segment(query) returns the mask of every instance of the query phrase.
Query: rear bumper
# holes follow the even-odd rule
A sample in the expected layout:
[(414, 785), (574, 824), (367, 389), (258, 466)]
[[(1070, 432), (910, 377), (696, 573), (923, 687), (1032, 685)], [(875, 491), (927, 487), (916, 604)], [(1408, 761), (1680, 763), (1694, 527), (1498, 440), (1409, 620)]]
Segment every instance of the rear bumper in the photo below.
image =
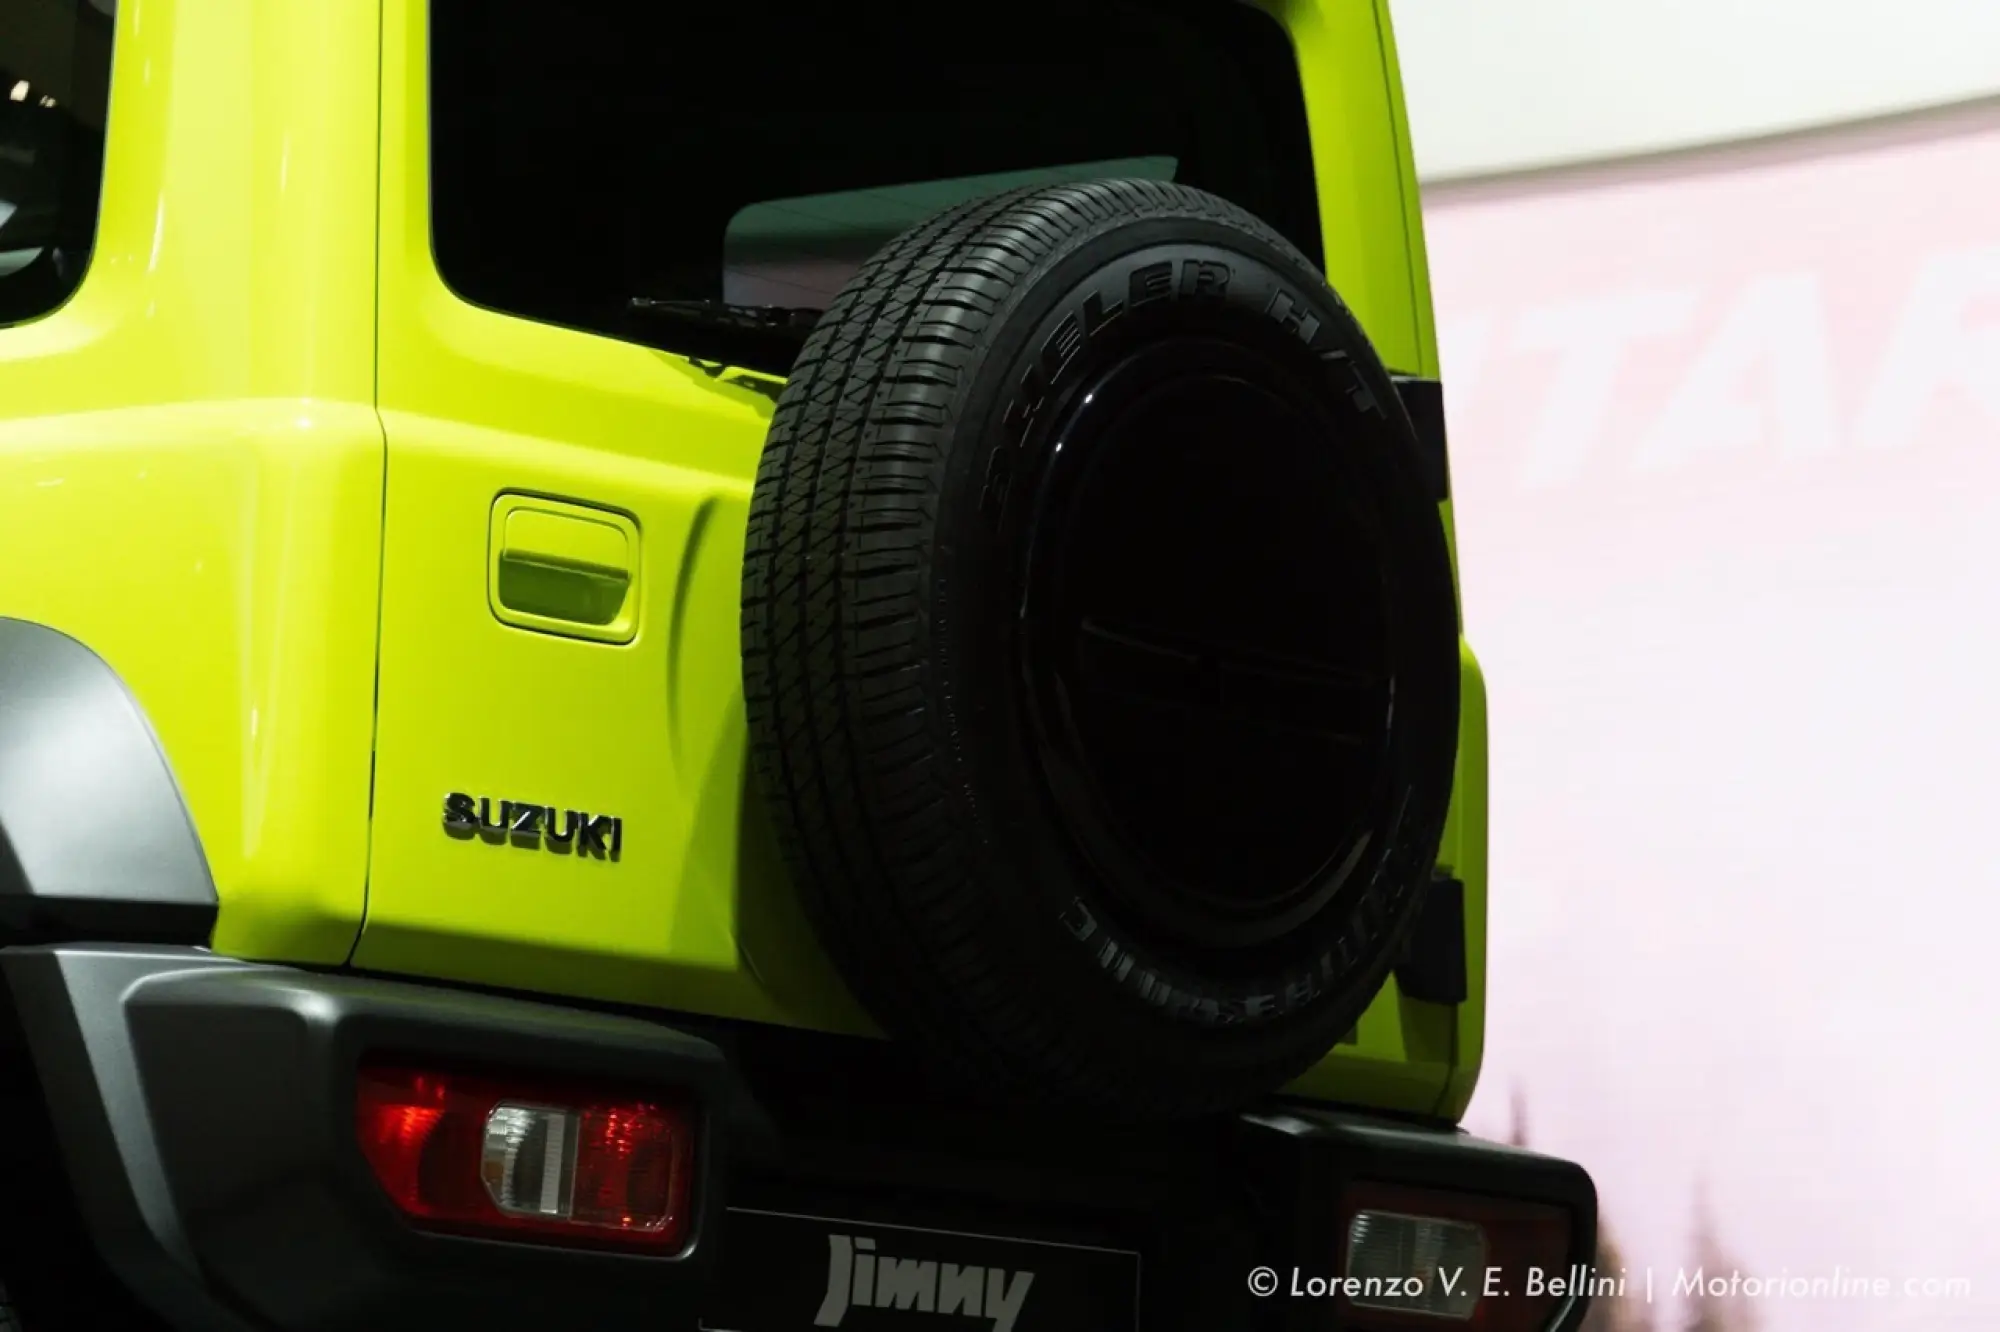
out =
[[(1282, 1102), (1222, 1124), (1115, 1134), (865, 1094), (872, 1078), (847, 1047), (775, 1051), (740, 1030), (676, 1031), (653, 1022), (415, 984), (233, 961), (197, 949), (57, 946), (0, 950), (0, 963), (89, 1232), (114, 1270), (146, 1302), (181, 1328), (373, 1329), (508, 1326), (686, 1328), (809, 1283), (802, 1329), (828, 1282), (827, 1228), (802, 1216), (970, 1238), (996, 1227), (1060, 1250), (1129, 1253), (1146, 1330), (1335, 1327), (1328, 1301), (1253, 1298), (1245, 1289), (1251, 1268), (1331, 1272), (1342, 1188), (1349, 1179), (1448, 1188), (1562, 1205), (1576, 1218), (1572, 1262), (1588, 1263), (1595, 1238), (1595, 1195), (1586, 1173), (1569, 1163), (1480, 1142), (1454, 1130), (1401, 1125)], [(366, 1052), (686, 1087), (703, 1108), (693, 1241), (674, 1259), (602, 1254), (422, 1233), (407, 1226), (375, 1184), (357, 1146), (353, 1118), (355, 1068)], [(783, 1274), (758, 1267), (797, 1259)], [(1580, 1302), (1559, 1326), (1581, 1322)]]

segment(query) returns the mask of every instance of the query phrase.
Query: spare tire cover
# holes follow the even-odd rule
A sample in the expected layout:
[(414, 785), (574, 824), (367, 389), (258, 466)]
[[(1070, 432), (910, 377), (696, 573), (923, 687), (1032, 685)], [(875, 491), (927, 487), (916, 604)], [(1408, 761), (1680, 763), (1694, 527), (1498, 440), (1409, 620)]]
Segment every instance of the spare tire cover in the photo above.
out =
[(1458, 623), (1450, 551), (1408, 416), (1362, 329), (1307, 258), (1256, 218), (1209, 194), (1159, 182), (1103, 181), (1014, 191), (944, 211), (894, 241), (859, 270), (809, 337), (778, 404), (752, 494), (743, 587), (742, 640), (751, 751), (805, 910), (854, 993), (881, 1025), (984, 1094), (1150, 1118), (1216, 1113), (1284, 1085), (1334, 1047), (1385, 982), (1434, 864), (1451, 790), (1459, 704)]

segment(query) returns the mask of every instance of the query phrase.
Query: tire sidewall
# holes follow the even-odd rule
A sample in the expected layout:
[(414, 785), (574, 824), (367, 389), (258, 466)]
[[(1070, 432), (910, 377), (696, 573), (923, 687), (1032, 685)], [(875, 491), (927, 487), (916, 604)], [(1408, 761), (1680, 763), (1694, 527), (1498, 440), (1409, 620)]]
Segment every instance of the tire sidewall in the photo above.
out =
[[(1208, 1047), (1204, 1057), (1256, 1063), (1301, 1044), (1300, 1026), (1322, 1029), (1326, 1047), (1339, 1038), (1378, 989), (1414, 914), (1442, 835), (1457, 744), (1457, 632), (1449, 552), (1414, 449), (1414, 433), (1392, 383), (1359, 325), (1306, 261), (1287, 248), (1200, 218), (1164, 218), (1085, 234), (1019, 281), (995, 320), (1001, 331), (967, 370), (941, 487), (928, 597), (937, 675), (933, 697), (952, 795), (977, 832), (989, 927), (1005, 932), (1020, 984), (1075, 1020), (1117, 1024), (1131, 1040), (1181, 1039)], [(1265, 963), (1220, 975), (1135, 930), (1079, 859), (1048, 800), (1018, 670), (1016, 637), (1034, 486), (1063, 398), (1105, 366), (1124, 344), (1176, 330), (1219, 332), (1231, 327), (1320, 379), (1321, 399), (1340, 422), (1341, 445), (1397, 496), (1404, 525), (1421, 505), (1435, 530), (1404, 575), (1420, 589), (1443, 586), (1445, 607), (1419, 599), (1402, 625), (1403, 659), (1434, 676), (1414, 683), (1429, 707), (1399, 719), (1388, 759), (1389, 803), (1401, 811), (1387, 844), (1370, 845), (1332, 901)]]

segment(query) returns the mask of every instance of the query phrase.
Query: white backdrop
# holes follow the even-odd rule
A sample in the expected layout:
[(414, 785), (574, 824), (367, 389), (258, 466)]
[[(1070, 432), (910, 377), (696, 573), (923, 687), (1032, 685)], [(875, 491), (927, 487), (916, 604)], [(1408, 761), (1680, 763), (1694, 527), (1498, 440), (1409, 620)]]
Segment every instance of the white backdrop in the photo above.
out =
[[(1670, 1275), (1687, 1262), (1697, 1194), (1706, 1189), (1722, 1241), (1748, 1276), (1861, 1274), (1898, 1283), (1893, 1299), (1769, 1302), (1758, 1310), (1766, 1332), (1989, 1332), (2000, 1327), (2000, 1071), (2000, 873), (1991, 852), (2000, 784), (2000, 110), (1897, 143), (1867, 140), (1508, 189), (1431, 190), (1427, 198), (1469, 628), (1490, 677), (1493, 799), (1490, 1054), (1469, 1127), (1505, 1134), (1514, 1092), (1525, 1097), (1534, 1143), (1590, 1166), (1631, 1263)], [(1903, 1296), (1904, 1281), (1970, 1279), (1972, 1297)]]
[(1391, 0), (1420, 172), (1428, 179), (1443, 179), (1677, 148), (2000, 94), (2000, 4), (1993, 0)]

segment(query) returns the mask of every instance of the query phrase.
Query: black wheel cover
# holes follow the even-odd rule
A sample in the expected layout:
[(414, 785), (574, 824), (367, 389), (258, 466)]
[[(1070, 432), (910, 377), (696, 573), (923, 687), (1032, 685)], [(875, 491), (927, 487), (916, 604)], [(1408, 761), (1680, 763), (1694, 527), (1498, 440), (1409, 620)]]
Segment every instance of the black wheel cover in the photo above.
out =
[(753, 755), (805, 908), (852, 989), (885, 1029), (987, 1093), (1153, 1118), (1222, 1111), (1280, 1086), (1325, 1055), (1384, 982), (1433, 866), (1451, 792), (1459, 705), (1458, 623), (1449, 548), (1407, 416), (1362, 330), (1308, 262), (1257, 220), (1200, 191), (1148, 182), (1100, 182), (1015, 192), (947, 211), (896, 240), (858, 274), (811, 336), (780, 401), (753, 494), (744, 583), (745, 684)]

